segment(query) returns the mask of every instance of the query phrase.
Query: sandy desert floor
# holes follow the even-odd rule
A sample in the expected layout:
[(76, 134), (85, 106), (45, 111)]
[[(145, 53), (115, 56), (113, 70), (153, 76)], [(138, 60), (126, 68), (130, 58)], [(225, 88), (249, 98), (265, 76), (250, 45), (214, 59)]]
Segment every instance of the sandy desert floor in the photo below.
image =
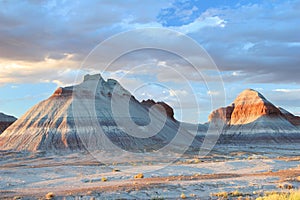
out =
[[(0, 199), (7, 199), (19, 198), (26, 199), (44, 199), (47, 193), (52, 192), (56, 199), (180, 199), (183, 194), (188, 199), (219, 199), (217, 195), (226, 194), (229, 199), (254, 199), (270, 191), (287, 191), (291, 189), (297, 190), (300, 186), (300, 146), (296, 144), (280, 145), (263, 146), (259, 145), (227, 146), (218, 145), (208, 156), (201, 158), (194, 155), (186, 155), (166, 154), (164, 159), (157, 159), (153, 158), (141, 161), (139, 157), (125, 159), (112, 163), (108, 162), (112, 156), (118, 157), (111, 152), (101, 155), (105, 162), (97, 160), (87, 153), (50, 154), (45, 152), (31, 153), (1, 151), (0, 156)], [(145, 178), (137, 179), (133, 176), (142, 172)], [(169, 163), (168, 158), (178, 158), (174, 163)]]

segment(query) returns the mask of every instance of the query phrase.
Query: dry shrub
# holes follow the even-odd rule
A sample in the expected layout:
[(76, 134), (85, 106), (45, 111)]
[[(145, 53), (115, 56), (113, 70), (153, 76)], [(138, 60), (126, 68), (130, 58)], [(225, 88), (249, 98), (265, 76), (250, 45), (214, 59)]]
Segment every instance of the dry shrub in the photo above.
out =
[(106, 182), (107, 180), (107, 178), (106, 177), (102, 177), (101, 180), (102, 182)]
[(180, 195), (181, 199), (186, 199), (186, 195), (183, 193)]
[(50, 192), (46, 194), (45, 197), (47, 200), (50, 200), (54, 198), (55, 196), (53, 192)]
[(277, 193), (275, 192), (267, 194), (266, 195), (262, 197), (259, 197), (255, 200), (299, 200), (300, 198), (300, 190), (296, 191), (291, 191), (286, 193), (284, 192), (277, 192)]
[(134, 176), (135, 179), (139, 179), (144, 178), (144, 175), (141, 173), (138, 174)]
[(228, 193), (226, 192), (220, 192), (216, 193), (213, 193), (212, 196), (215, 196), (221, 198), (228, 198)]

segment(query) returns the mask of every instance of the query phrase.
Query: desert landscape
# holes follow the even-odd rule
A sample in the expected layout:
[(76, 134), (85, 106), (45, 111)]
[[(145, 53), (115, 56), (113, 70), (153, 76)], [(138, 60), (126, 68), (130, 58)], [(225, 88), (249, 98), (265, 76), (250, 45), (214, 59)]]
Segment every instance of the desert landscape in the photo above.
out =
[(16, 1), (0, 0), (0, 200), (98, 200), (113, 199), (171, 200), (175, 199), (224, 200), (300, 200), (300, 56), (300, 0), (221, 0), (179, 0), (149, 1), (129, 0), (124, 1), (96, 0), (73, 1), (69, 0), (30, 0)]
[[(86, 75), (82, 83), (73, 87), (59, 88), (47, 99), (36, 105), (11, 125), (0, 135), (1, 153), (1, 198), (8, 199), (64, 198), (69, 199), (203, 199), (254, 199), (278, 192), (288, 194), (298, 190), (300, 183), (299, 127), (299, 117), (293, 115), (282, 108), (277, 108), (257, 91), (250, 89), (243, 91), (230, 106), (212, 111), (207, 124), (193, 125), (202, 127), (195, 135), (189, 132), (192, 126), (178, 121), (174, 118), (172, 108), (167, 104), (150, 100), (139, 102), (115, 80), (104, 80), (99, 73), (95, 75)], [(147, 139), (132, 136), (123, 131), (127, 127), (129, 119), (122, 118), (126, 123), (123, 127), (112, 119), (114, 114), (109, 106), (114, 98), (108, 94), (117, 95), (118, 102), (129, 97), (129, 105), (133, 104), (131, 115), (136, 124), (147, 126), (148, 118), (153, 115), (160, 120), (166, 117), (164, 126), (155, 137), (151, 137), (151, 127), (140, 130), (142, 135), (150, 135)], [(212, 150), (205, 156), (199, 155), (199, 150), (208, 131), (203, 129), (220, 120), (224, 121), (222, 132)], [(94, 104), (96, 108), (96, 116), (89, 115), (89, 107), (80, 107)], [(80, 102), (79, 115), (72, 114), (76, 111), (73, 105), (79, 96)], [(162, 152), (158, 150), (168, 141), (171, 146)], [(96, 120), (100, 124), (101, 130), (89, 124)], [(184, 150), (189, 137), (194, 138), (189, 147)], [(97, 89), (96, 96), (90, 95), (94, 84)], [(180, 134), (179, 139), (174, 142), (174, 133)], [(76, 127), (76, 122), (80, 120), (80, 127)], [(296, 191), (294, 200), (300, 197)]]

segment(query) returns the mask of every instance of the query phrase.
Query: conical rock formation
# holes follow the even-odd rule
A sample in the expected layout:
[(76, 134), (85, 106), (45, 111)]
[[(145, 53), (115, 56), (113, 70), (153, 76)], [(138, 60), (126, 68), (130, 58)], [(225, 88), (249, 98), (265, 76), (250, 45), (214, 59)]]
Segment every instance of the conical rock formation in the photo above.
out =
[[(164, 112), (161, 111), (162, 108), (170, 108), (164, 104), (157, 109), (154, 105), (145, 105), (139, 102), (125, 89), (115, 80), (109, 79), (106, 81), (98, 74), (94, 75), (86, 75), (83, 82), (78, 85), (56, 89), (52, 96), (34, 106), (3, 133), (0, 137), (0, 149), (5, 150), (10, 149), (34, 151), (39, 150), (105, 150), (118, 149), (135, 152), (154, 151), (166, 146), (173, 151), (173, 148), (186, 148), (194, 138), (190, 133), (180, 128), (180, 124), (173, 120), (173, 114), (169, 116), (171, 111), (168, 109)], [(198, 146), (201, 144), (194, 142)]]
[(223, 134), (236, 135), (248, 135), (246, 136), (255, 135), (259, 135), (263, 137), (274, 137), (278, 136), (283, 137), (292, 136), (289, 134), (293, 134), (295, 136), (299, 136), (299, 130), (297, 126), (300, 123), (299, 118), (286, 111), (282, 109), (275, 106), (270, 102), (260, 93), (252, 89), (248, 89), (241, 92), (238, 96), (230, 106), (224, 108), (220, 108), (212, 112), (209, 117), (209, 121), (218, 120), (222, 120), (226, 124), (223, 131)]

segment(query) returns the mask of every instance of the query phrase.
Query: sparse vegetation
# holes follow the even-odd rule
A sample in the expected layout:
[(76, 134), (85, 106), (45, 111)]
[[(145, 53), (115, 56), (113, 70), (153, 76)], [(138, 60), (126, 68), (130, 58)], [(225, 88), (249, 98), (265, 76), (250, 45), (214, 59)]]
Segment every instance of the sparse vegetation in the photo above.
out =
[(286, 193), (284, 192), (271, 192), (264, 195), (266, 196), (260, 197), (259, 197), (255, 200), (299, 200), (300, 198), (300, 190), (296, 191), (291, 191)]
[(106, 182), (107, 180), (107, 178), (106, 177), (102, 177), (101, 180), (102, 182)]
[(224, 191), (224, 192), (213, 193), (212, 196), (215, 196), (221, 198), (228, 198), (228, 193)]
[(50, 192), (46, 194), (45, 197), (47, 200), (50, 200), (54, 198), (55, 196), (53, 192)]
[(226, 191), (210, 194), (213, 196), (219, 197), (220, 198), (227, 199), (229, 197), (241, 197), (246, 195), (242, 193), (236, 190), (237, 191), (229, 192), (224, 192)]
[(233, 197), (236, 197), (243, 196), (243, 193), (240, 192), (236, 190), (236, 191), (230, 193), (229, 195)]
[(289, 190), (294, 188), (292, 184), (279, 184), (278, 187), (282, 189), (289, 189)]
[(180, 195), (181, 199), (186, 199), (186, 195), (183, 193)]
[(193, 176), (197, 177), (200, 176), (200, 173), (195, 173)]
[(139, 179), (144, 178), (144, 175), (141, 173), (138, 174), (134, 176), (135, 179)]

